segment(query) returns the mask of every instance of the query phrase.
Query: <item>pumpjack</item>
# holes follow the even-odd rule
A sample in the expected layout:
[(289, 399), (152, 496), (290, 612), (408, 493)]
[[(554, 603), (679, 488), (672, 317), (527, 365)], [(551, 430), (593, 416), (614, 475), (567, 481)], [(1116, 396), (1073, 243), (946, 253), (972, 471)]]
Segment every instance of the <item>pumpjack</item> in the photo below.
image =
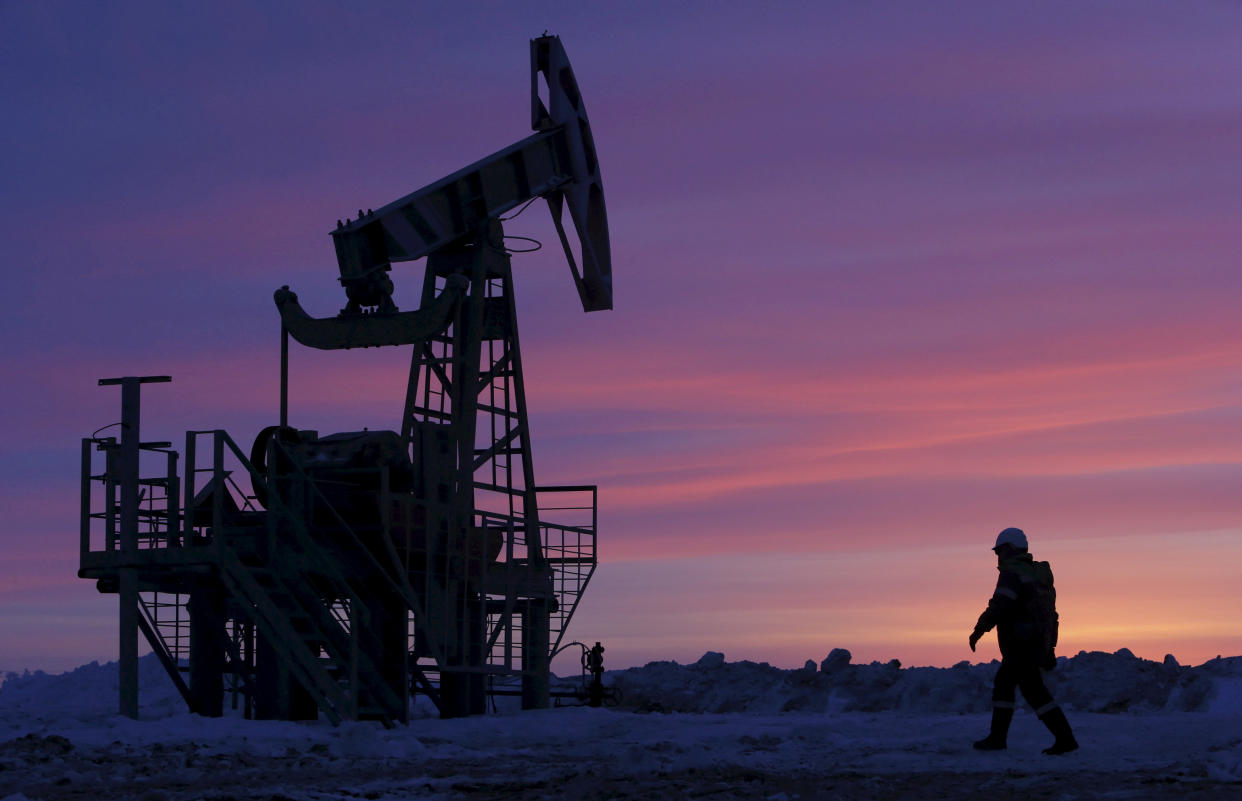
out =
[[(484, 712), (488, 693), (520, 694), (524, 709), (549, 704), (550, 660), (596, 567), (597, 488), (589, 485), (541, 486), (535, 483), (510, 259), (502, 216), (537, 198), (546, 199), (585, 312), (612, 308), (611, 260), (601, 177), (585, 107), (560, 38), (545, 35), (531, 41), (531, 136), (380, 208), (339, 222), (331, 233), (347, 304), (335, 317), (313, 318), (286, 285), (273, 296), (281, 319), (280, 422), (262, 429), (247, 452), (222, 430), (187, 431), (184, 452), (140, 438), (141, 386), (171, 380), (166, 375), (102, 379), (122, 390), (121, 434), (82, 440), (80, 576), (119, 596), (120, 712), (137, 717), (137, 650), (140, 631), (194, 712), (220, 716), (228, 698), (259, 718), (407, 721), (411, 693), (428, 695), (445, 718)], [(405, 402), (398, 427), (326, 434), (289, 425), (289, 338), (309, 348), (410, 347), (412, 352)], [(426, 259), (420, 306), (404, 312), (394, 302), (393, 263)]]

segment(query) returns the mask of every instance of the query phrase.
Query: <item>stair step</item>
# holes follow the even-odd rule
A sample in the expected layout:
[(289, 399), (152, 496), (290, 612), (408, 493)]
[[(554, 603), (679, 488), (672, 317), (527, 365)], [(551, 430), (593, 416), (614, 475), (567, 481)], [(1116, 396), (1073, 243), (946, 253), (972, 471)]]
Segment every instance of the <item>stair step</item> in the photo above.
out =
[[(261, 622), (273, 628), (278, 637), (287, 640), (282, 649), (300, 679), (313, 694), (318, 705), (332, 722), (337, 722), (344, 710), (354, 707), (357, 714), (382, 719), (388, 727), (392, 722), (392, 705), (399, 705), (403, 696), (383, 682), (368, 658), (366, 648), (362, 648), (355, 661), (348, 620), (339, 620), (330, 605), (308, 591), (298, 592), (299, 584), (285, 585), (283, 572), (261, 564), (246, 564), (236, 550), (226, 547), (225, 572), (226, 584), (241, 598), (254, 605)], [(362, 688), (369, 688), (369, 696), (381, 702), (361, 708), (355, 707)], [(349, 582), (337, 582), (336, 597), (352, 597)], [(285, 553), (293, 557), (302, 548), (291, 548)], [(311, 547), (312, 555), (321, 560), (326, 557)]]

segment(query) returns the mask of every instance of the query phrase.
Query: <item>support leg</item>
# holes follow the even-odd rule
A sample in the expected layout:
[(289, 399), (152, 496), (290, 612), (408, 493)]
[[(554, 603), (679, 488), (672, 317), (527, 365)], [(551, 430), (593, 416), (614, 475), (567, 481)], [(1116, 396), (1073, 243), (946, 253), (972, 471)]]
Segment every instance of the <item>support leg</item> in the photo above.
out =
[(550, 669), (549, 660), (550, 638), (550, 614), (547, 602), (531, 600), (525, 605), (522, 612), (523, 620), (522, 666), (523, 670), (522, 687), (522, 709), (546, 709), (550, 704)]
[(190, 594), (189, 606), (190, 624), (190, 686), (192, 712), (205, 717), (220, 717), (223, 713), (223, 680), (226, 651), (224, 622), (224, 598), (218, 589), (207, 587), (194, 589)]
[(119, 714), (134, 719), (138, 719), (138, 596), (136, 571), (130, 567), (118, 570), (119, 598)]

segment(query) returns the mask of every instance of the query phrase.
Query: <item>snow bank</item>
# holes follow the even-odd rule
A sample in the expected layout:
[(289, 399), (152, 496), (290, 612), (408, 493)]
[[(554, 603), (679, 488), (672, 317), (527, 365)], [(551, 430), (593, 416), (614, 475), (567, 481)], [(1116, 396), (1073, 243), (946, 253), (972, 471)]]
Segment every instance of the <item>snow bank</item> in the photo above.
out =
[[(803, 668), (783, 669), (750, 661), (728, 662), (720, 652), (709, 652), (692, 665), (666, 661), (605, 673), (605, 685), (618, 689), (623, 710), (666, 712), (772, 714), (791, 713), (897, 712), (921, 715), (984, 713), (990, 709), (990, 689), (998, 663), (970, 664), (964, 661), (950, 668), (922, 667), (902, 668), (898, 662), (852, 664), (847, 650), (835, 649), (818, 665), (809, 660)], [(1242, 714), (1242, 657), (1218, 658), (1195, 667), (1181, 666), (1169, 656), (1163, 663), (1140, 659), (1124, 648), (1116, 653), (1082, 652), (1071, 658), (1061, 658), (1046, 678), (1055, 698), (1070, 710), (1107, 713), (1164, 712), (1200, 712), (1216, 714)], [(0, 687), (0, 736), (12, 726), (31, 730), (68, 721), (111, 728), (125, 725), (117, 712), (117, 664), (92, 663), (63, 674), (52, 675), (41, 672), (8, 673)], [(185, 705), (153, 654), (140, 659), (140, 707), (144, 720), (184, 717)], [(414, 717), (430, 717), (434, 712), (422, 698)], [(577, 679), (557, 679), (557, 687), (568, 688), (579, 683)], [(210, 721), (196, 719), (196, 727), (211, 726)], [(364, 748), (342, 741), (340, 748)]]
[[(0, 690), (0, 724), (9, 724), (20, 721), (30, 724), (58, 721), (75, 721), (81, 723), (96, 723), (108, 721), (118, 712), (119, 674), (117, 662), (104, 663), (93, 662), (61, 674), (48, 674), (41, 671), (5, 674)], [(163, 718), (186, 711), (185, 703), (153, 653), (139, 659), (140, 698), (143, 715), (152, 718)]]
[[(836, 649), (817, 666), (809, 660), (803, 668), (788, 670), (749, 661), (727, 662), (721, 654), (711, 651), (693, 665), (664, 661), (606, 674), (605, 683), (620, 689), (623, 707), (661, 711), (768, 714), (791, 712), (899, 712), (917, 714), (985, 713), (990, 707), (990, 690), (998, 663), (970, 664), (964, 661), (950, 668), (921, 667), (903, 668), (896, 662), (850, 665), (848, 650)], [(1180, 666), (1171, 656), (1162, 662), (1139, 659), (1125, 648), (1115, 653), (1082, 652), (1071, 658), (1059, 658), (1057, 668), (1045, 676), (1055, 698), (1069, 709), (1102, 713), (1167, 711), (1228, 713), (1242, 711), (1242, 657), (1218, 658), (1197, 667)]]

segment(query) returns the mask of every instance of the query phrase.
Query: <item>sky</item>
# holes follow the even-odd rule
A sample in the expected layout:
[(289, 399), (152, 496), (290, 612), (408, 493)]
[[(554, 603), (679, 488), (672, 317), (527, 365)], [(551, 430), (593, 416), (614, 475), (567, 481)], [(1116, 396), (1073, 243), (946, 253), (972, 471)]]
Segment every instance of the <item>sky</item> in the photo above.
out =
[[(706, 649), (786, 667), (847, 647), (856, 659), (939, 665), (998, 656), (993, 636), (971, 655), (965, 640), (995, 585), (994, 536), (1018, 525), (1056, 572), (1063, 652), (1121, 649), (1193, 663), (1242, 651), (1242, 314), (1242, 47), (1242, 4), (1225, 0), (924, 3), (920, 1), (799, 3), (0, 3), (0, 290), (8, 302), (0, 320), (0, 412), (8, 427), (0, 449), (0, 670), (59, 669), (116, 657), (116, 601), (77, 577), (79, 440), (118, 418), (119, 394), (98, 377), (171, 374), (174, 383), (145, 388), (143, 436), (182, 443), (186, 429), (226, 428), (242, 444), (277, 417), (279, 324), (270, 293), (288, 284), (318, 317), (344, 305), (328, 230), (359, 207), (378, 207), (529, 135), (528, 39), (547, 31), (563, 38), (590, 116), (609, 210), (615, 309), (584, 315), (546, 213), (535, 205), (505, 229), (549, 245), (513, 260), (537, 482), (599, 485), (599, 567), (570, 630), (575, 639), (604, 642), (608, 667), (698, 658)], [(325, 353), (294, 349), (291, 362), (291, 423), (323, 432), (398, 427), (409, 355), (401, 350)], [(416, 307), (422, 265), (395, 267), (397, 305)]]

